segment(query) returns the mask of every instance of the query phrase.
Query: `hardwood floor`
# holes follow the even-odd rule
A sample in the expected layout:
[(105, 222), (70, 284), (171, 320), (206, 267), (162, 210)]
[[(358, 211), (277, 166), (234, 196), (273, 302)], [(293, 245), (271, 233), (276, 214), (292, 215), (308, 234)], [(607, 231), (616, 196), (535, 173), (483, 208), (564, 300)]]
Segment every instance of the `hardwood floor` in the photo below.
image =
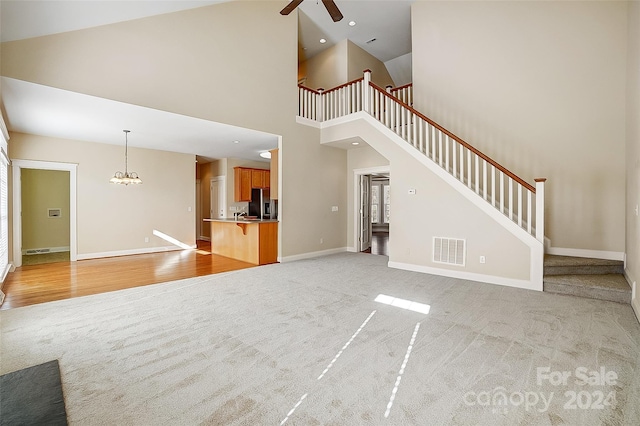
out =
[(106, 258), (98, 259), (25, 266), (18, 268), (7, 276), (3, 288), (6, 298), (0, 310), (9, 309), (52, 301), (165, 282), (193, 277), (254, 267), (254, 265), (210, 253), (210, 243), (198, 240), (198, 249)]
[(371, 247), (363, 252), (376, 255), (380, 255), (389, 256), (388, 246), (389, 238), (389, 232), (373, 232), (372, 234)]

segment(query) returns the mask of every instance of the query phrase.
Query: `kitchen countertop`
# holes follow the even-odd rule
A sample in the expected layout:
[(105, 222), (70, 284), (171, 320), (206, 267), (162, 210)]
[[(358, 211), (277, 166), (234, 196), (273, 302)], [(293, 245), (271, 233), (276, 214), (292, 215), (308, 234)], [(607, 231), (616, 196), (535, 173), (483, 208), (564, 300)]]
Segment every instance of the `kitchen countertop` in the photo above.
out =
[(275, 223), (279, 221), (276, 219), (248, 219), (240, 218), (242, 219), (226, 218), (206, 218), (202, 221), (211, 222), (220, 222), (241, 223), (245, 223), (249, 224), (254, 223)]

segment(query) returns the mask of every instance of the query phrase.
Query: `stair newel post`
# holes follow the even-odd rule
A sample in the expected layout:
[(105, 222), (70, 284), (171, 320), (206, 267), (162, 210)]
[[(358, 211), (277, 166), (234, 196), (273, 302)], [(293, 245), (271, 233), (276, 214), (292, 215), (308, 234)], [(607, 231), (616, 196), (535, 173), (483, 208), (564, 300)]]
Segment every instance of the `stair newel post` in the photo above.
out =
[(317, 113), (317, 121), (322, 122), (324, 121), (324, 98), (323, 94), (324, 90), (323, 88), (319, 88), (318, 90), (318, 94), (316, 103)]
[(364, 70), (363, 91), (363, 108), (366, 113), (371, 113), (371, 107), (370, 109), (371, 101), (370, 97), (371, 93), (370, 89), (371, 75), (371, 70), (367, 69), (368, 70)]
[(535, 178), (536, 186), (536, 239), (544, 244), (544, 209), (545, 201), (544, 203), (545, 193), (544, 191), (545, 187), (546, 178)]

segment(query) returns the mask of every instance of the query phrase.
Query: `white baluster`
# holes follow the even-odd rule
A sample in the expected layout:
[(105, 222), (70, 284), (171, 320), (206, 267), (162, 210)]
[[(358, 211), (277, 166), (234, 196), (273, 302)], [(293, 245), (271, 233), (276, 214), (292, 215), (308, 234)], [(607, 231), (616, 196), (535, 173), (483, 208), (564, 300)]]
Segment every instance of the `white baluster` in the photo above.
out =
[(545, 223), (544, 219), (545, 197), (545, 186), (546, 178), (535, 178), (536, 186), (536, 239), (544, 244), (544, 239)]
[(449, 171), (450, 169), (450, 146), (449, 139), (448, 135), (445, 135), (445, 158), (446, 170)]
[(467, 151), (467, 185), (470, 189), (473, 183), (471, 180), (471, 151), (469, 148)]
[(480, 180), (479, 175), (480, 171), (479, 162), (479, 156), (476, 154), (474, 154), (475, 158), (475, 180), (474, 182), (477, 194), (480, 194)]
[(453, 153), (452, 154), (452, 166), (453, 166), (452, 170), (452, 174), (454, 177), (458, 177), (457, 174), (457, 157), (458, 145), (456, 141), (452, 139), (451, 140)]
[(495, 208), (496, 204), (496, 176), (495, 174), (496, 170), (494, 165), (492, 163), (491, 170), (491, 188), (492, 186), (491, 192), (492, 204)]
[(523, 206), (522, 201), (523, 203), (522, 192), (522, 185), (518, 183), (518, 202), (517, 206), (518, 208), (517, 212), (518, 220), (518, 224), (521, 228), (522, 226)]
[(366, 69), (368, 70), (364, 70), (363, 90), (364, 96), (363, 103), (363, 107), (365, 112), (370, 113), (370, 98), (371, 90), (370, 92), (371, 70)]
[(438, 158), (439, 156), (439, 164), (442, 168), (443, 166), (443, 133), (440, 131), (438, 131), (439, 145)]
[(500, 210), (503, 214), (504, 212), (504, 175), (502, 171), (498, 171), (500, 178)]
[(531, 234), (532, 228), (532, 193), (530, 190), (527, 190), (527, 231), (530, 235)]
[(513, 221), (513, 180), (510, 176), (508, 179), (509, 185), (509, 219)]
[(429, 124), (427, 130), (431, 129), (430, 130), (430, 139), (429, 137), (431, 144), (431, 152), (432, 160), (436, 162), (436, 128), (433, 126)]
[(485, 202), (488, 198), (487, 175), (487, 161), (483, 159), (482, 163), (483, 171), (483, 197), (485, 200)]

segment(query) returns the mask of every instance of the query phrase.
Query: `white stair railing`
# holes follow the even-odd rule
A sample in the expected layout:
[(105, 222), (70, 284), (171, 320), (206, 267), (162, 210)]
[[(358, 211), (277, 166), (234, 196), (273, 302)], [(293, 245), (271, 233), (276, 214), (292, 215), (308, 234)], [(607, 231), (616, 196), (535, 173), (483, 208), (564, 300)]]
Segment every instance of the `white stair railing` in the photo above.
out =
[(402, 99), (412, 100), (412, 92), (407, 85), (399, 91), (385, 90), (370, 81), (370, 70), (365, 70), (363, 78), (345, 84), (325, 92), (321, 89), (316, 91), (299, 85), (300, 101), (299, 116), (321, 122), (330, 120), (361, 111), (365, 111), (399, 136), (429, 159), (437, 164), (520, 227), (540, 241), (544, 243), (544, 183), (546, 179), (536, 179), (535, 187), (525, 181), (463, 140), (417, 111)]

